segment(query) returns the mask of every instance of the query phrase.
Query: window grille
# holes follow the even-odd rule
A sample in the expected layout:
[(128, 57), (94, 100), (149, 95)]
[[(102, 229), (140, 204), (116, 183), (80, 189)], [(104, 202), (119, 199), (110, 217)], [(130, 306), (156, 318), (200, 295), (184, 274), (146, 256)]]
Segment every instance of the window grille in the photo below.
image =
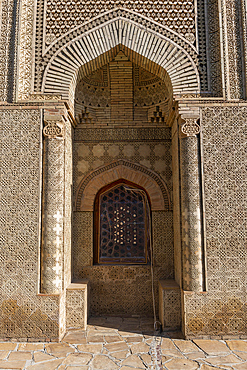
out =
[(103, 263), (138, 264), (145, 264), (149, 261), (150, 227), (150, 210), (148, 197), (144, 189), (124, 180), (120, 180), (100, 190), (96, 197), (95, 206), (95, 236), (94, 263), (105, 264)]

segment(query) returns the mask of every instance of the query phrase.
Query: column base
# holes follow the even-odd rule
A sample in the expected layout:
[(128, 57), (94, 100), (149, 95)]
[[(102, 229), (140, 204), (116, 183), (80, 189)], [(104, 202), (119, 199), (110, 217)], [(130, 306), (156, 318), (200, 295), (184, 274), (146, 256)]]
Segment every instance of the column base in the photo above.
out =
[(178, 330), (181, 328), (181, 292), (179, 287), (175, 280), (159, 280), (159, 318), (162, 325), (163, 331)]
[(74, 328), (79, 329), (86, 330), (87, 326), (89, 307), (88, 303), (89, 299), (89, 280), (84, 279), (75, 283), (71, 283), (66, 290), (66, 330)]

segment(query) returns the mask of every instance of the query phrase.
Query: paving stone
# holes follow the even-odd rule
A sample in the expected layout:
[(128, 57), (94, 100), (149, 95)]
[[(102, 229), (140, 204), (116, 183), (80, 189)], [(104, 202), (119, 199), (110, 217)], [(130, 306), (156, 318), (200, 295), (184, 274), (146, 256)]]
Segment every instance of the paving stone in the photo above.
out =
[(40, 362), (44, 361), (53, 360), (54, 358), (54, 357), (45, 353), (41, 352), (35, 352), (34, 355), (34, 361), (36, 362)]
[(128, 345), (124, 342), (121, 342), (117, 343), (110, 343), (105, 345), (105, 347), (108, 351), (113, 352), (121, 351), (125, 350), (129, 350), (129, 349)]
[(0, 351), (0, 359), (5, 359), (9, 353), (9, 351)]
[(61, 364), (63, 360), (61, 359), (55, 359), (57, 360), (50, 361), (46, 361), (42, 363), (37, 364), (27, 367), (27, 370), (54, 370)]
[(118, 329), (116, 328), (111, 328), (95, 326), (94, 329), (95, 327), (96, 332), (101, 334), (104, 335), (118, 335)]
[(102, 343), (106, 342), (104, 340), (104, 336), (102, 335), (92, 335), (94, 336), (87, 337), (87, 343)]
[(172, 339), (163, 338), (161, 344), (161, 349), (164, 350), (176, 350), (177, 352), (177, 349), (174, 344), (171, 340)]
[(14, 350), (17, 346), (17, 344), (16, 343), (12, 343), (4, 342), (5, 343), (0, 343), (0, 351), (5, 350)]
[(124, 359), (121, 365), (131, 366), (136, 368), (145, 369), (145, 366), (141, 360), (137, 355), (132, 355), (128, 356), (125, 360)]
[(105, 335), (104, 338), (107, 343), (117, 342), (124, 341), (123, 338), (119, 337), (121, 336), (115, 335)]
[(103, 344), (81, 344), (83, 345), (78, 345), (77, 347), (80, 352), (84, 352), (96, 354), (101, 353), (103, 346)]
[[(65, 370), (87, 370), (91, 369), (87, 366), (79, 366), (73, 367), (75, 366), (71, 367), (73, 366), (69, 366), (65, 368), (67, 369)], [(59, 369), (60, 370), (60, 366)]]
[(232, 364), (236, 364), (244, 362), (242, 361), (234, 355), (230, 354), (231, 355), (223, 356), (219, 356), (212, 358), (206, 358), (205, 361), (213, 365), (217, 365)]
[(110, 355), (112, 356), (118, 360), (125, 359), (130, 352), (128, 351), (122, 351), (118, 352), (115, 352)]
[(164, 363), (172, 359), (172, 357), (170, 356), (166, 356), (162, 355), (162, 363)]
[(149, 347), (146, 343), (142, 342), (140, 343), (131, 345), (131, 350), (133, 354), (140, 353), (147, 353), (150, 349), (150, 345)]
[(123, 336), (125, 340), (125, 337), (137, 337), (141, 336), (143, 337), (142, 333), (138, 331), (138, 333), (135, 329), (135, 332), (131, 332), (122, 330), (119, 330), (118, 333), (122, 338)]
[(193, 361), (184, 359), (172, 359), (171, 361), (167, 362), (166, 362), (165, 366), (166, 366), (168, 370), (195, 370), (199, 369), (199, 364)]
[(114, 363), (111, 359), (106, 356), (102, 355), (96, 355), (92, 361), (91, 363), (93, 367), (94, 370), (116, 370), (120, 367)]
[(25, 367), (26, 361), (6, 361), (2, 360), (4, 361), (0, 361), (0, 369), (19, 369), (17, 370), (21, 369), (21, 370)]
[(69, 354), (63, 362), (64, 365), (87, 365), (92, 358), (93, 357), (91, 354), (83, 353), (76, 353), (74, 354)]
[(127, 332), (129, 337), (130, 333), (142, 334), (142, 332), (141, 328), (137, 327), (133, 324), (134, 325), (129, 325), (125, 324), (127, 325), (121, 325), (119, 329), (122, 332)]
[(101, 329), (99, 330), (94, 327), (89, 329), (88, 329), (86, 333), (85, 338), (86, 336), (88, 337), (96, 335), (104, 335), (109, 331), (107, 330), (101, 330)]
[(232, 351), (240, 351), (247, 352), (247, 342), (246, 342), (242, 340), (227, 340), (226, 342), (229, 347)]
[(209, 355), (222, 355), (230, 353), (230, 351), (228, 347), (227, 347), (225, 343), (215, 340), (209, 340), (200, 339), (196, 340), (193, 340), (196, 345)]
[(191, 353), (194, 352), (199, 351), (199, 348), (192, 342), (188, 340), (178, 340), (174, 339), (173, 341), (175, 345), (179, 348), (180, 351), (187, 354), (187, 353)]
[(146, 365), (146, 366), (150, 366), (152, 361), (151, 355), (147, 354), (141, 354), (141, 357), (144, 362)]
[(185, 357), (192, 360), (203, 359), (206, 357), (205, 353), (201, 351), (197, 351), (199, 352), (190, 353), (185, 355)]
[[(77, 344), (78, 352), (74, 353), (75, 349), (66, 342), (60, 343), (10, 343), (8, 342), (0, 343), (0, 348), (9, 348), (0, 350), (0, 369), (40, 370), (123, 370), (146, 369), (150, 367), (153, 362), (149, 353), (151, 345), (154, 340), (154, 336), (145, 335), (145, 337), (139, 333), (123, 332), (123, 337), (119, 336), (119, 332), (115, 330), (110, 332), (108, 328), (103, 328), (97, 329), (90, 327), (87, 333), (89, 333), (88, 338), (106, 339), (101, 343), (95, 342), (88, 344), (84, 343), (80, 344), (71, 342), (71, 344)], [(213, 370), (217, 369), (232, 370), (247, 370), (247, 342), (243, 340), (226, 340), (227, 346), (223, 341), (215, 340), (205, 340), (199, 339), (194, 341), (156, 337), (156, 346), (161, 342), (160, 347), (162, 351), (162, 362), (167, 370), (197, 370), (201, 364), (200, 370)], [(78, 339), (78, 334), (82, 339), (86, 339), (84, 331), (73, 331), (68, 334)], [(36, 365), (30, 365), (31, 361), (31, 351), (33, 354)], [(45, 348), (49, 354), (44, 353)], [(26, 369), (25, 364), (29, 367)], [(229, 348), (234, 352), (232, 353)], [(5, 359), (9, 356), (8, 360)]]
[(246, 370), (247, 368), (247, 363), (243, 363), (243, 364), (234, 365), (234, 369), (239, 370)]
[(44, 344), (40, 343), (34, 344), (36, 343), (20, 343), (18, 347), (18, 351), (32, 351), (43, 350), (44, 348)]
[(245, 352), (239, 352), (235, 351), (237, 352), (233, 353), (245, 361), (247, 360), (247, 353)]
[(150, 338), (145, 339), (145, 344), (146, 342), (149, 346), (152, 342), (153, 340), (153, 337), (148, 337)]
[(65, 357), (68, 353), (72, 353), (76, 350), (75, 349), (71, 347), (67, 344), (63, 343), (53, 343), (49, 344), (46, 344), (45, 347), (47, 352), (53, 354), (57, 357)]
[(79, 332), (80, 331), (76, 332), (70, 333), (65, 336), (62, 341), (63, 343), (78, 344), (83, 344), (87, 342), (86, 340), (86, 336), (84, 330), (82, 333), (81, 331)]
[(169, 356), (179, 358), (184, 358), (184, 355), (180, 352), (177, 350), (163, 350), (162, 348), (162, 354), (166, 356)]
[(19, 352), (11, 352), (9, 356), (8, 360), (21, 360), (25, 361), (33, 359), (32, 358), (32, 354), (29, 352), (21, 352), (17, 351)]
[(143, 340), (143, 336), (133, 336), (129, 337), (125, 337), (124, 339), (129, 343), (133, 343), (142, 342)]
[(121, 370), (132, 370), (134, 369), (139, 370), (144, 368), (136, 368), (135, 366), (135, 368), (127, 366), (124, 366), (119, 369)]

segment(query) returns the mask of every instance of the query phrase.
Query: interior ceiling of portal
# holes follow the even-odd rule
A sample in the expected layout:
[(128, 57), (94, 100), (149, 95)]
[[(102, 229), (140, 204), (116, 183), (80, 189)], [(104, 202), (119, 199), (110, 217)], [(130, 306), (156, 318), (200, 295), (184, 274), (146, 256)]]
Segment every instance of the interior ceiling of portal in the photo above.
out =
[[(122, 63), (120, 58), (120, 65), (115, 62), (104, 65), (103, 67), (84, 77), (78, 82), (75, 93), (75, 117), (79, 125), (96, 124), (108, 125), (112, 123), (129, 123), (133, 120), (137, 125), (138, 123), (150, 125), (164, 125), (167, 121), (171, 108), (171, 99), (165, 82), (155, 75), (131, 62), (127, 58)], [(130, 114), (126, 113), (130, 109)]]

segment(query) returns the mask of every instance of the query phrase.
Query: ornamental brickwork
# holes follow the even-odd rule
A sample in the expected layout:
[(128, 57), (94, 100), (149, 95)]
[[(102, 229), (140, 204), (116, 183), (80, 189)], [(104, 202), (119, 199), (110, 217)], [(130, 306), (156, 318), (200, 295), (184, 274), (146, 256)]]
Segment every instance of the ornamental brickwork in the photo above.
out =
[[(245, 337), (247, 332), (246, 309), (246, 187), (247, 65), (246, 0), (127, 1), (78, 0), (72, 1), (44, 0), (3, 0), (0, 5), (0, 205), (0, 340), (14, 340), (59, 341), (69, 328), (86, 328), (88, 317), (94, 315), (159, 316), (164, 328), (181, 328), (186, 338), (211, 337)], [(103, 187), (122, 181), (132, 183), (135, 189), (144, 189), (150, 204), (150, 255), (144, 264), (99, 264), (93, 255), (96, 236), (103, 233), (95, 227), (95, 199)]]

